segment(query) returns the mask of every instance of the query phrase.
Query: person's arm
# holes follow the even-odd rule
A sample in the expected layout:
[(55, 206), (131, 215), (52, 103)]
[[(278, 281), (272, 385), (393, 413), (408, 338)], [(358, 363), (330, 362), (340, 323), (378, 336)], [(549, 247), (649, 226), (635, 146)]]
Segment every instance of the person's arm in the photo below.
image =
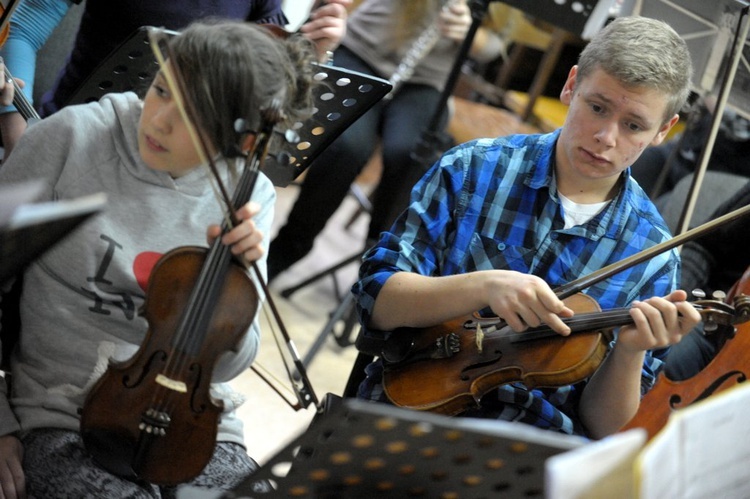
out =
[(601, 438), (617, 431), (633, 417), (638, 409), (641, 396), (641, 377), (646, 351), (663, 348), (675, 344), (702, 319), (695, 308), (686, 301), (687, 295), (683, 290), (677, 290), (662, 298), (656, 297), (633, 303), (630, 314), (634, 321), (633, 325), (620, 328), (613, 349), (587, 384), (583, 392), (579, 408), (581, 420), (593, 438)]
[[(470, 7), (464, 0), (450, 3), (443, 8), (438, 18), (438, 25), (441, 35), (458, 43), (462, 43), (466, 37), (473, 21)], [(479, 62), (486, 62), (506, 53), (504, 44), (498, 35), (490, 29), (480, 25), (476, 32), (468, 55)]]
[(396, 272), (388, 279), (376, 299), (371, 320), (370, 327), (381, 330), (390, 330), (400, 327), (428, 327), (469, 314), (489, 306), (495, 314), (504, 319), (514, 330), (519, 331), (545, 323), (561, 334), (569, 334), (570, 330), (560, 317), (569, 317), (574, 314), (554, 293), (545, 281), (533, 275), (503, 270), (487, 270), (440, 277), (429, 277), (410, 272)]
[[(23, 91), (29, 101), (33, 103), (33, 85), (36, 66), (37, 53), (48, 39), (54, 29), (62, 20), (72, 3), (68, 0), (25, 0), (18, 5), (10, 21), (10, 32), (7, 40), (0, 52), (11, 74), (16, 78), (24, 82)], [(12, 105), (0, 108), (0, 133), (2, 137), (6, 158), (10, 153), (26, 128), (26, 122)]]

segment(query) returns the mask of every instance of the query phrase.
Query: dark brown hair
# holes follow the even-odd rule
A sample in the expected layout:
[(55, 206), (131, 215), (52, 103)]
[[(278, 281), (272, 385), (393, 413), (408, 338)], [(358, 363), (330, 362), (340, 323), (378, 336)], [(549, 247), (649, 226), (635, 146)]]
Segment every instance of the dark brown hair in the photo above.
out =
[(170, 52), (175, 61), (185, 85), (186, 98), (190, 100), (196, 113), (197, 126), (203, 130), (218, 152), (232, 150), (239, 138), (234, 125), (239, 118), (245, 120), (249, 129), (256, 130), (260, 123), (261, 111), (275, 99), (280, 99), (282, 111), (289, 122), (299, 121), (312, 113), (312, 98), (314, 50), (311, 43), (300, 35), (284, 39), (274, 36), (264, 27), (246, 22), (218, 19), (209, 19), (193, 23), (170, 41)]

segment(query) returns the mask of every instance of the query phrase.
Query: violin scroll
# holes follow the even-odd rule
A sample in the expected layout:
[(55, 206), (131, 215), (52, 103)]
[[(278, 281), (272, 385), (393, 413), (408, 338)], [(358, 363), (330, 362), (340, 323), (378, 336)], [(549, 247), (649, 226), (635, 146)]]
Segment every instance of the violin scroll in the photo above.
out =
[[(703, 328), (704, 334), (710, 334), (731, 327), (733, 330), (736, 325), (746, 322), (750, 319), (750, 296), (742, 294), (735, 295), (732, 299), (732, 303), (727, 303), (725, 293), (721, 291), (717, 291), (713, 293), (713, 299), (699, 299), (692, 303), (703, 317)], [(705, 297), (705, 293), (700, 288), (692, 291), (693, 296), (700, 298)]]

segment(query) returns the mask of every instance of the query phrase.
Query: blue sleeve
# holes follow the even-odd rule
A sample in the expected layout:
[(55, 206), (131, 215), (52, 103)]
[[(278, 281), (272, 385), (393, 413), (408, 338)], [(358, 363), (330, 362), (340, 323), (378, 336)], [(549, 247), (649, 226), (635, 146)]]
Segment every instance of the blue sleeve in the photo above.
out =
[(456, 236), (453, 216), (459, 208), (467, 165), (471, 163), (472, 145), (465, 144), (449, 150), (440, 159), (415, 185), (412, 191), (408, 210), (396, 220), (390, 230), (382, 233), (379, 242), (365, 253), (359, 270), (359, 279), (352, 288), (362, 326), (369, 326), (376, 299), (388, 279), (395, 273), (401, 271), (413, 272), (425, 276), (452, 275), (466, 270), (451, 265), (450, 258)]
[[(0, 54), (3, 58), (8, 69), (14, 77), (22, 79), (25, 83), (24, 93), (31, 102), (32, 98), (37, 53), (66, 14), (71, 4), (71, 0), (22, 0), (14, 12), (10, 21), (10, 32), (7, 41), (0, 50)], [(15, 107), (11, 106), (0, 107), (0, 114), (16, 111)]]

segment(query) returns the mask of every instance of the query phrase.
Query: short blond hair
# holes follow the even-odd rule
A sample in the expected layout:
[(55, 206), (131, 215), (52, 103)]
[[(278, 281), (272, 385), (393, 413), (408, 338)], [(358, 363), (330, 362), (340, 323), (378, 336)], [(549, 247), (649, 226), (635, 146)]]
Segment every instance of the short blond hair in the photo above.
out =
[(644, 86), (656, 89), (667, 95), (666, 121), (679, 112), (685, 104), (689, 96), (693, 71), (691, 57), (685, 42), (670, 25), (660, 20), (636, 16), (628, 16), (615, 19), (598, 33), (587, 45), (581, 53), (578, 62), (578, 82), (589, 75), (596, 69), (600, 68), (626, 86)]

